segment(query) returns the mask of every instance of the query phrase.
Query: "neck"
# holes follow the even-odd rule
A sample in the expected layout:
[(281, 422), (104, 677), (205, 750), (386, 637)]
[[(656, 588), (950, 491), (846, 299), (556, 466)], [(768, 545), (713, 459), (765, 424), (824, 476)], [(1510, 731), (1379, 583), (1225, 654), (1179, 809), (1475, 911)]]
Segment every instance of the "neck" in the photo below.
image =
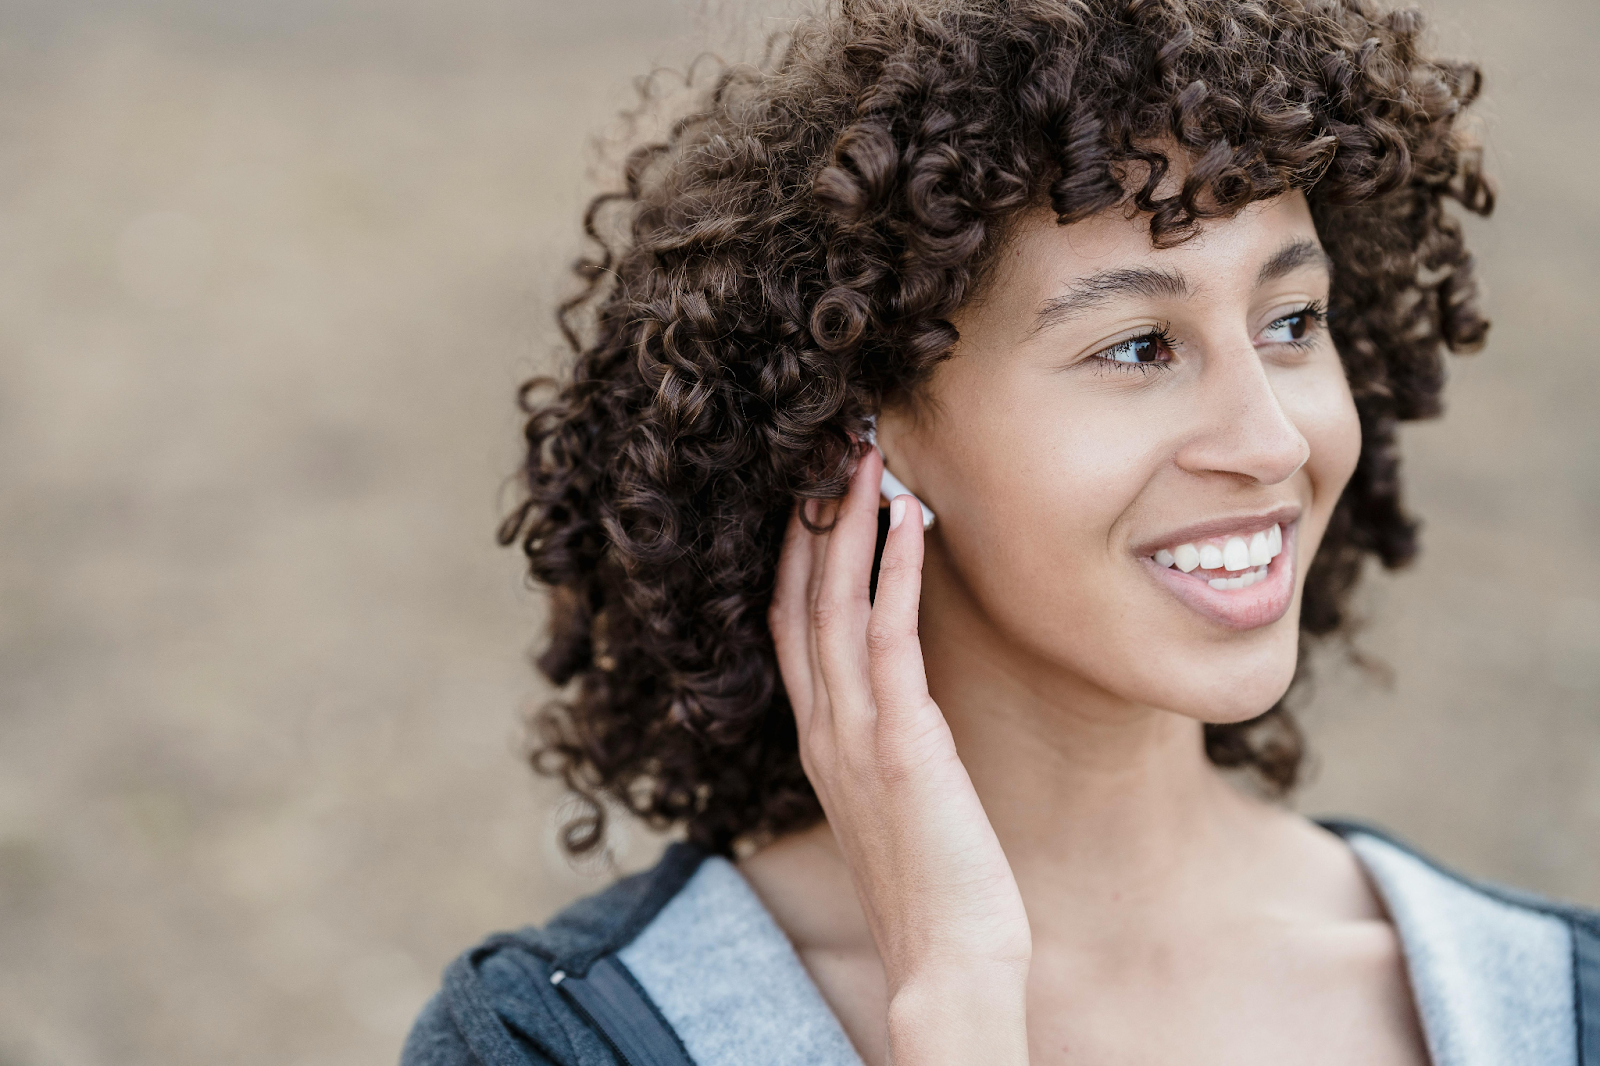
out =
[[(931, 693), (949, 722), (957, 748), (1009, 860), (1032, 915), (1071, 915), (1092, 924), (1105, 905), (1166, 907), (1181, 899), (1192, 899), (1197, 879), (1215, 878), (1247, 835), (1241, 829), (1264, 809), (1229, 786), (1205, 758), (1201, 722), (1157, 708), (1130, 703), (1018, 647), (958, 596), (941, 595), (938, 583), (925, 583), (920, 628)], [(1073, 902), (1071, 907), (1031, 905), (1034, 899)]]

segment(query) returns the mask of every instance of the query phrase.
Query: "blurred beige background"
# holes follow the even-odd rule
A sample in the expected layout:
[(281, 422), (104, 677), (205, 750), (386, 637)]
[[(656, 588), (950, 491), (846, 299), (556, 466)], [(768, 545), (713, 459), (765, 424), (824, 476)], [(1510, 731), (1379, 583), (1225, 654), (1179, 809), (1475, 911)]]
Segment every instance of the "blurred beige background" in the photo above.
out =
[[(388, 1064), (446, 960), (487, 930), (539, 920), (607, 875), (569, 869), (551, 843), (556, 793), (518, 763), (519, 715), (542, 696), (523, 654), (540, 630), (540, 606), (492, 535), (518, 451), (512, 389), (556, 348), (548, 314), (578, 243), (577, 215), (634, 78), (658, 62), (681, 68), (705, 41), (751, 40), (777, 25), (740, 3), (696, 0), (276, 0), (11, 0), (0, 9), (0, 1065)], [(1328, 665), (1309, 717), (1320, 767), (1301, 808), (1377, 818), (1467, 871), (1600, 905), (1600, 362), (1594, 355), (1600, 260), (1599, 6), (1588, 0), (1437, 0), (1442, 39), (1483, 59), (1490, 79), (1483, 112), (1504, 204), (1492, 223), (1473, 226), (1498, 324), (1487, 352), (1455, 365), (1449, 417), (1408, 432), (1412, 502), (1428, 521), (1425, 559), (1409, 574), (1372, 583), (1362, 646), (1394, 667), (1391, 688)], [(655, 843), (635, 832), (621, 862), (647, 862)]]

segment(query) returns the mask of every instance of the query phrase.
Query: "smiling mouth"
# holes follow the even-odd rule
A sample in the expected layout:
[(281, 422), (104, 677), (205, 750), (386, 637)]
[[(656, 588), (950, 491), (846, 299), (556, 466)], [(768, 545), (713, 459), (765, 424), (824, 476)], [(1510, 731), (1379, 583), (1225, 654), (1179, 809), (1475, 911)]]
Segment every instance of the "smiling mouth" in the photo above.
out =
[(1205, 582), (1213, 589), (1224, 591), (1245, 589), (1266, 578), (1272, 562), (1283, 550), (1283, 534), (1279, 524), (1275, 523), (1270, 527), (1245, 535), (1201, 539), (1157, 550), (1151, 557), (1158, 567), (1175, 569)]
[[(1215, 624), (1237, 631), (1248, 631), (1277, 622), (1291, 610), (1296, 592), (1298, 511), (1286, 507), (1275, 513), (1245, 519), (1237, 523), (1210, 523), (1192, 528), (1192, 532), (1217, 531), (1217, 535), (1168, 544), (1153, 551), (1144, 546), (1136, 556), (1155, 580), (1184, 605)], [(1264, 523), (1251, 531), (1253, 523)]]

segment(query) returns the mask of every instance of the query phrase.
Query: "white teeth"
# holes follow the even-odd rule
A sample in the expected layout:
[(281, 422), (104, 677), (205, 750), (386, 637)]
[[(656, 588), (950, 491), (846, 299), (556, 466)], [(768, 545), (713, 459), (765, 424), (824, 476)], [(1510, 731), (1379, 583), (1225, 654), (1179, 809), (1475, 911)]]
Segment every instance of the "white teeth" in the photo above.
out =
[(1264, 531), (1255, 533), (1250, 539), (1248, 550), (1248, 558), (1250, 566), (1259, 566), (1269, 564), (1272, 557), (1269, 546), (1268, 534)]
[(1228, 578), (1213, 578), (1207, 582), (1213, 589), (1222, 590), (1236, 590), (1250, 587), (1267, 576), (1268, 569), (1264, 566), (1259, 568), (1250, 570), (1240, 576)]
[(1243, 571), (1251, 566), (1249, 549), (1245, 539), (1238, 537), (1230, 537), (1227, 541), (1223, 550), (1224, 568), (1230, 572)]
[[(1222, 546), (1212, 543), (1185, 543), (1170, 549), (1161, 549), (1153, 554), (1154, 561), (1161, 567), (1174, 567), (1187, 574), (1199, 568), (1210, 570), (1224, 569), (1234, 573), (1268, 566), (1283, 550), (1282, 528), (1276, 524), (1268, 529), (1256, 532), (1247, 538), (1238, 536), (1229, 537)], [(1219, 584), (1233, 579), (1229, 578), (1212, 579), (1210, 583), (1217, 588), (1247, 587), (1256, 579), (1247, 574), (1245, 584), (1241, 586)]]

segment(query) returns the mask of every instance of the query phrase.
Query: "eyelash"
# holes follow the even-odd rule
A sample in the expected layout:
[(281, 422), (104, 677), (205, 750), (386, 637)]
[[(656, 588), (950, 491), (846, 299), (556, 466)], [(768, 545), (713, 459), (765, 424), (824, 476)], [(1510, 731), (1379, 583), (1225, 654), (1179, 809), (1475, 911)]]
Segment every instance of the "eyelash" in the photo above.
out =
[(1267, 325), (1269, 329), (1294, 318), (1304, 316), (1311, 320), (1304, 337), (1281, 342), (1295, 348), (1307, 348), (1315, 343), (1314, 332), (1327, 329), (1330, 315), (1322, 301), (1314, 301), (1301, 308), (1279, 317)]
[(1173, 352), (1177, 343), (1165, 323), (1158, 327), (1145, 333), (1119, 342), (1097, 353), (1092, 358), (1107, 367), (1125, 371), (1137, 370), (1142, 373), (1147, 373), (1151, 370), (1163, 370), (1170, 369), (1170, 361), (1152, 362), (1135, 362), (1131, 363), (1107, 358), (1108, 354), (1122, 348), (1143, 342), (1154, 341), (1166, 352)]
[[(1126, 362), (1107, 358), (1108, 353), (1141, 342), (1153, 341), (1169, 353), (1175, 350), (1177, 340), (1171, 335), (1169, 325), (1163, 324), (1158, 328), (1120, 342), (1096, 354), (1093, 358), (1104, 366), (1126, 371), (1137, 370), (1143, 374), (1153, 370), (1170, 370), (1170, 361), (1150, 362)], [(1329, 321), (1329, 313), (1322, 301), (1315, 301), (1275, 319), (1265, 327), (1270, 329), (1302, 315), (1311, 321), (1305, 336), (1280, 343), (1299, 349), (1310, 347), (1316, 342), (1312, 332), (1326, 329)]]

